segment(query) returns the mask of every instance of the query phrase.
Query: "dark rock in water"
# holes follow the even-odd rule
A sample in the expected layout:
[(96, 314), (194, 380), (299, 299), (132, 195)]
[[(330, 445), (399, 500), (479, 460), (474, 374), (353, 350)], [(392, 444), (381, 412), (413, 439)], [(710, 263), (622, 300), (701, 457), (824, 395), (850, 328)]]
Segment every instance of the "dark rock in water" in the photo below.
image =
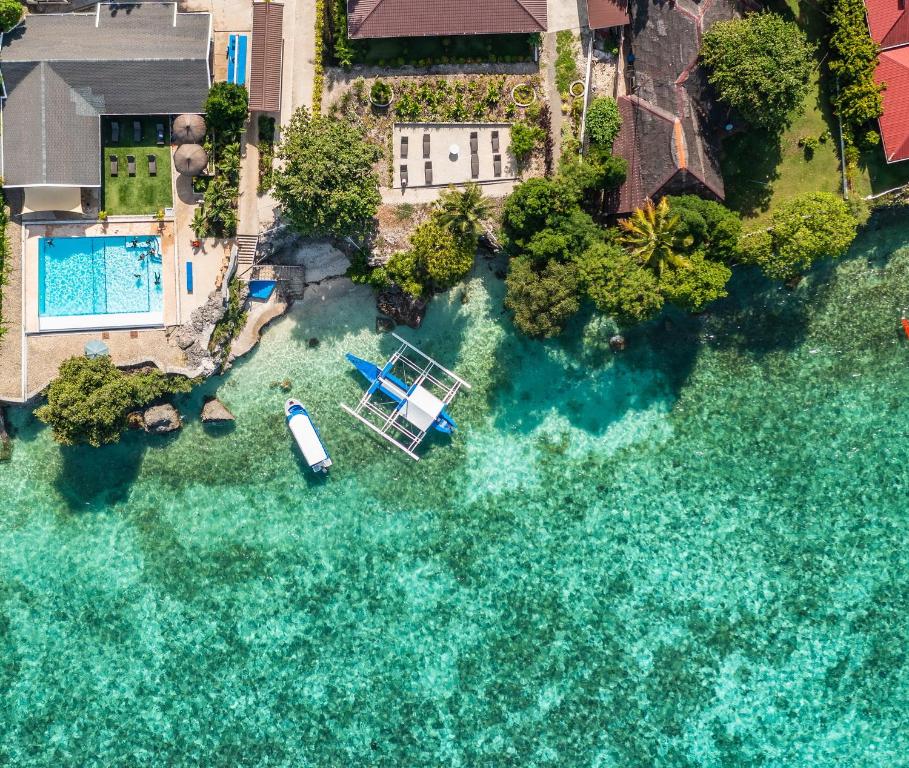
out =
[(616, 334), (609, 339), (609, 344), (611, 349), (616, 352), (625, 350), (627, 345), (625, 337), (620, 334)]
[(790, 290), (796, 289), (802, 281), (804, 277), (803, 275), (796, 275), (785, 281), (785, 287)]
[(0, 461), (7, 461), (11, 459), (12, 453), (12, 442), (6, 430), (5, 423), (5, 416), (4, 409), (0, 406)]
[(382, 313), (388, 316), (398, 324), (404, 324), (412, 328), (419, 328), (425, 315), (427, 304), (425, 300), (407, 295), (399, 287), (395, 286), (379, 293), (377, 300), (377, 309)]
[(127, 416), (127, 427), (131, 430), (140, 430), (145, 428), (145, 424), (142, 412), (140, 411), (132, 411)]
[(181, 428), (182, 422), (179, 414), (173, 406), (168, 404), (149, 407), (143, 414), (145, 431), (152, 433), (167, 433)]
[(377, 332), (390, 332), (394, 330), (396, 326), (395, 322), (390, 318), (381, 316), (377, 316), (375, 322), (375, 328)]
[(279, 384), (280, 389), (285, 392), (289, 392), (292, 388), (292, 382), (288, 379), (283, 379)]
[(318, 347), (320, 342), (319, 342), (318, 338), (313, 337), (308, 340), (308, 347), (310, 348), (314, 348)]
[(223, 403), (216, 398), (212, 397), (206, 399), (201, 412), (201, 418), (203, 422), (210, 423), (212, 422), (217, 423), (230, 422), (236, 419)]
[(500, 270), (496, 270), (495, 275), (497, 279), (504, 280), (507, 276), (507, 272), (503, 269), (498, 269)]

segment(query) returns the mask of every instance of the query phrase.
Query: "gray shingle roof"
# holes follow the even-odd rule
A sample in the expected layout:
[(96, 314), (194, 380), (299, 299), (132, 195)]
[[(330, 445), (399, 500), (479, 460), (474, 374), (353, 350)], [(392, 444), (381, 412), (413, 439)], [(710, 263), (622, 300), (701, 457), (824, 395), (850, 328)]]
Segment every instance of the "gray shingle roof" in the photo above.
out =
[(3, 105), (4, 132), (2, 138), (4, 184), (9, 186), (56, 185), (98, 186), (101, 182), (100, 115), (169, 114), (201, 111), (208, 91), (209, 14), (174, 14), (174, 4), (148, 4), (129, 6), (102, 5), (96, 21), (96, 14), (32, 15), (3, 39), (0, 49), (0, 68), (8, 95)]

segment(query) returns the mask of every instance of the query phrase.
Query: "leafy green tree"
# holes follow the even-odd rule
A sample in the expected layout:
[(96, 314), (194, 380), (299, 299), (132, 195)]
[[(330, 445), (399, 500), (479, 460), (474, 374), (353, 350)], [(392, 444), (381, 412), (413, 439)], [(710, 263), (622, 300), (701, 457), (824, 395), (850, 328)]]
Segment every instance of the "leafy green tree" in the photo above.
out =
[(739, 256), (738, 245), (741, 233), (741, 219), (737, 213), (714, 201), (704, 199), (694, 195), (667, 196), (671, 213), (679, 218), (678, 237), (682, 242), (690, 243), (689, 249), (702, 251), (709, 260), (731, 263)]
[(621, 118), (617, 103), (613, 98), (606, 96), (601, 96), (592, 100), (587, 109), (586, 130), (591, 142), (610, 151), (621, 127)]
[(95, 447), (117, 441), (125, 428), (128, 413), (168, 394), (189, 391), (191, 384), (185, 377), (169, 377), (157, 370), (127, 374), (115, 367), (108, 356), (98, 358), (74, 357), (62, 362), (58, 376), (47, 388), (47, 403), (34, 411), (37, 418), (51, 426), (56, 441), (64, 445), (87, 444)]
[(786, 280), (803, 273), (817, 260), (842, 256), (847, 250), (857, 234), (857, 221), (846, 202), (834, 194), (823, 192), (803, 194), (785, 203), (773, 214), (770, 227), (767, 231), (743, 238), (750, 260), (759, 265), (767, 276), (773, 279)]
[(0, 0), (0, 32), (5, 32), (10, 30), (20, 22), (24, 12), (24, 6), (17, 0)]
[(248, 111), (248, 90), (243, 86), (235, 83), (217, 82), (211, 86), (205, 105), (206, 120), (207, 126), (217, 134), (223, 133), (230, 134), (240, 133), (245, 123)]
[(398, 285), (405, 293), (415, 297), (425, 296), (428, 292), (426, 283), (427, 277), (424, 267), (419, 263), (416, 254), (411, 250), (394, 253), (383, 269), (386, 279), (391, 283)]
[(284, 215), (291, 227), (304, 236), (317, 235), (345, 236), (362, 232), (374, 219), (381, 201), (378, 189), (378, 176), (374, 167), (381, 155), (378, 148), (367, 140), (362, 129), (342, 120), (326, 117), (311, 118), (306, 108), (300, 108), (294, 114), (284, 132), (279, 151), (281, 162), (274, 175), (274, 194), (282, 205)]
[(583, 193), (595, 192), (616, 189), (624, 183), (627, 173), (627, 163), (623, 158), (603, 152), (599, 152), (594, 147), (582, 160), (574, 159), (564, 162), (560, 170), (560, 175), (567, 181), (573, 184)]
[(588, 214), (578, 208), (565, 216), (554, 220), (553, 225), (536, 232), (527, 243), (523, 253), (531, 258), (535, 265), (539, 267), (551, 260), (566, 262), (574, 259), (595, 242), (602, 240), (603, 232)]
[(490, 204), (488, 199), (483, 196), (482, 190), (478, 184), (470, 183), (459, 190), (452, 187), (441, 193), (434, 215), (435, 220), (448, 229), (458, 238), (467, 243), (476, 243), (483, 230), (483, 222), (490, 214)]
[(511, 130), (511, 138), (510, 149), (512, 153), (519, 162), (524, 162), (535, 148), (544, 140), (546, 135), (544, 130), (540, 126), (521, 121), (513, 124)]
[(565, 324), (580, 308), (580, 280), (577, 265), (570, 263), (549, 262), (540, 272), (535, 270), (531, 261), (523, 256), (511, 260), (506, 286), (505, 307), (513, 312), (515, 325), (524, 334), (534, 337), (552, 338), (562, 332)]
[(621, 242), (642, 264), (646, 264), (658, 274), (662, 272), (666, 265), (682, 266), (686, 264), (684, 252), (686, 245), (680, 238), (680, 217), (671, 212), (668, 199), (664, 197), (656, 206), (648, 199), (642, 208), (637, 209), (627, 218), (618, 223), (622, 232)]
[(474, 249), (475, 245), (456, 238), (450, 230), (431, 220), (420, 225), (411, 236), (411, 251), (417, 264), (423, 269), (436, 288), (445, 289), (454, 285), (466, 276), (473, 264), (475, 253)]
[(670, 266), (662, 271), (659, 278), (659, 288), (665, 300), (687, 311), (698, 312), (711, 302), (727, 295), (726, 286), (731, 276), (731, 270), (724, 264), (706, 259), (701, 252), (696, 252), (687, 257), (687, 264)]
[(663, 305), (663, 300), (656, 277), (652, 271), (641, 265), (636, 258), (615, 244), (597, 243), (586, 251), (578, 261), (579, 273), (585, 292), (599, 310), (614, 317), (621, 322), (635, 323), (647, 320), (659, 312)]
[(507, 245), (513, 251), (519, 251), (525, 247), (534, 234), (546, 228), (556, 228), (579, 209), (581, 192), (576, 185), (558, 176), (553, 179), (543, 178), (532, 178), (518, 185), (506, 201), (503, 213), (503, 234)]
[(711, 85), (715, 88), (720, 99), (736, 109), (751, 123), (773, 131), (780, 130), (802, 111), (802, 101), (806, 93), (813, 66), (814, 49), (798, 25), (772, 12), (749, 14), (744, 18), (716, 22), (705, 32), (701, 53)]
[(834, 110), (849, 127), (857, 128), (882, 115), (882, 86), (875, 81), (874, 76), (878, 61), (878, 47), (869, 34), (864, 0), (833, 0), (828, 19), (831, 30), (830, 41), (830, 56), (827, 63), (831, 73), (838, 79), (838, 90), (830, 97)]

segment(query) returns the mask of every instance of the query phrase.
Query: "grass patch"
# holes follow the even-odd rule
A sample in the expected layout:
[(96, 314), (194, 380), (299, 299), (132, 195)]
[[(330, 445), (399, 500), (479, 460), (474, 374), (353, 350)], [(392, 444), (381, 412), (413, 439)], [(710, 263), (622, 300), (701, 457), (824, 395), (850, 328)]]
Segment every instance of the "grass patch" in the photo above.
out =
[(572, 82), (579, 79), (575, 54), (575, 37), (573, 32), (568, 30), (558, 31), (556, 37), (556, 53), (555, 70), (557, 87), (564, 101), (569, 98), (569, 88)]
[[(109, 215), (150, 214), (173, 206), (169, 120), (165, 117), (151, 117), (141, 118), (142, 134), (139, 141), (133, 142), (133, 117), (119, 118), (121, 126), (119, 143), (111, 143), (111, 124), (116, 118), (103, 118), (102, 123), (103, 155), (102, 159), (103, 171), (102, 207)], [(157, 123), (164, 123), (165, 141), (163, 147), (156, 144), (156, 127)], [(119, 162), (119, 172), (117, 177), (110, 176), (110, 155), (117, 155)], [(127, 155), (133, 155), (136, 159), (136, 174), (132, 177), (128, 174)], [(157, 175), (153, 177), (149, 175), (148, 155), (155, 156), (157, 163)]]

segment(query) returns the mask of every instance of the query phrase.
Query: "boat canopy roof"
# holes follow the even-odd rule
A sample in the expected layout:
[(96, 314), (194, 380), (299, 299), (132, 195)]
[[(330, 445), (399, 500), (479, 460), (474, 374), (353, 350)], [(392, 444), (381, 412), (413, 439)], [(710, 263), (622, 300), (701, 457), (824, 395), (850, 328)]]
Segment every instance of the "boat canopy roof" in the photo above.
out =
[(417, 385), (409, 395), (407, 395), (401, 409), (402, 414), (406, 420), (422, 431), (428, 430), (433, 424), (444, 408), (443, 401), (421, 386)]

